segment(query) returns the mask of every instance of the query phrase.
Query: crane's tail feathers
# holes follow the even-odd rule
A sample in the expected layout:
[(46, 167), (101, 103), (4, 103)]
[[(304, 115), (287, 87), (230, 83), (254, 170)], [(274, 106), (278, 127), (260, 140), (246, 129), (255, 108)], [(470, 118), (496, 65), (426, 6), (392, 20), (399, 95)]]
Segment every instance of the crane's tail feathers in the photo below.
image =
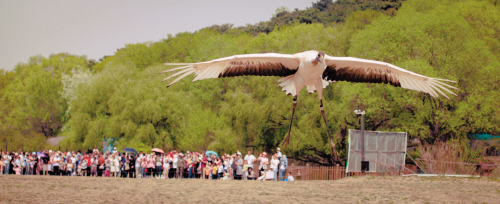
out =
[(278, 80), (278, 82), (282, 82), (277, 86), (282, 87), (282, 91), (287, 93), (285, 94), (289, 95), (296, 96), (296, 89), (294, 81), (294, 75), (290, 75), (282, 78)]

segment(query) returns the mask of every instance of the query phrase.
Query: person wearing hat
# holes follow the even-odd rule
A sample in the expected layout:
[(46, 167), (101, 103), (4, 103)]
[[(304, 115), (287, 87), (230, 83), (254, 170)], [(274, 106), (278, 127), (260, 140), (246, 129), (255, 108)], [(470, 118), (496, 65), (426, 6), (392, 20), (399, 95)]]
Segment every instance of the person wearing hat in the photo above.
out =
[(282, 154), (279, 147), (277, 149), (277, 153), (275, 154), (277, 154), (279, 158), (277, 159), (281, 159), (282, 155)]
[[(93, 150), (93, 153), (95, 153), (99, 154), (99, 149), (98, 151), (97, 146), (95, 146)], [(115, 146), (115, 148), (116, 148), (116, 147)]]
[[(281, 152), (279, 146), (277, 149), (276, 156), (277, 154), (277, 158), (280, 163), (281, 164), (282, 153)], [(280, 171), (281, 165), (280, 165), (278, 165), (278, 175), (279, 177), (279, 173)]]
[(112, 153), (113, 154), (117, 153), (117, 147), (114, 147)]
[(261, 172), (265, 172), (267, 170), (267, 166), (269, 163), (269, 159), (267, 158), (267, 154), (268, 153), (264, 152), (259, 156), (258, 160), (260, 161), (259, 169)]

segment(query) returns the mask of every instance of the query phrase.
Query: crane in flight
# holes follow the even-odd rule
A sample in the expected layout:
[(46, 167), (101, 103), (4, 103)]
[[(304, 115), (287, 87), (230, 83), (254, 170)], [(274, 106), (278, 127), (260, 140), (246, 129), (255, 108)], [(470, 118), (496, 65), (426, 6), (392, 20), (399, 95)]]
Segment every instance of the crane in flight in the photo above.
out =
[(458, 89), (443, 82), (455, 82), (450, 80), (426, 77), (385, 62), (349, 57), (335, 57), (326, 55), (322, 52), (312, 50), (294, 54), (269, 53), (236, 55), (204, 62), (194, 63), (165, 63), (164, 65), (181, 66), (160, 72), (162, 73), (178, 71), (167, 77), (163, 81), (176, 77), (168, 86), (172, 85), (190, 74), (196, 75), (193, 81), (205, 79), (242, 76), (252, 75), (257, 76), (278, 76), (283, 78), (278, 80), (279, 85), (286, 94), (294, 96), (291, 121), (288, 133), (281, 145), (285, 148), (289, 142), (293, 119), (299, 93), (305, 87), (309, 93), (318, 92), (320, 108), (327, 130), (333, 154), (338, 157), (337, 151), (328, 127), (322, 100), (323, 89), (330, 83), (338, 81), (373, 83), (381, 83), (427, 93), (436, 98), (441, 95), (449, 99), (445, 92), (455, 95), (450, 89)]

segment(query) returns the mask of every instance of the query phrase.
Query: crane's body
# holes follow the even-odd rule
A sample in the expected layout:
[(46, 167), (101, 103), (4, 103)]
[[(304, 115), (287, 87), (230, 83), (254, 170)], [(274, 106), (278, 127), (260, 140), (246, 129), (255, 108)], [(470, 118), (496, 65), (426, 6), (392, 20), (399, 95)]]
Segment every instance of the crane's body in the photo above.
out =
[(283, 87), (283, 91), (294, 96), (298, 96), (303, 87), (306, 86), (309, 93), (313, 93), (317, 90), (320, 100), (322, 96), (322, 89), (328, 85), (327, 81), (323, 80), (322, 76), (326, 68), (325, 64), (318, 61), (322, 61), (316, 57), (319, 55), (325, 55), (314, 51), (305, 51), (307, 52), (298, 53), (294, 55), (299, 61), (299, 65), (296, 73), (278, 80), (280, 82), (279, 86)]

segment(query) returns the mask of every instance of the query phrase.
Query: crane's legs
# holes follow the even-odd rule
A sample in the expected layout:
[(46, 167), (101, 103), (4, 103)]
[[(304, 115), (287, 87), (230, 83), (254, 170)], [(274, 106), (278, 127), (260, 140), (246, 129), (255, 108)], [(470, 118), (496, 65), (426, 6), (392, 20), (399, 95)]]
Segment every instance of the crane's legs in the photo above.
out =
[(293, 105), (292, 116), (290, 121), (290, 125), (288, 133), (284, 140), (281, 144), (282, 147), (283, 145), (283, 149), (284, 151), (289, 143), (291, 129), (293, 124), (293, 120), (294, 114), (297, 104), (297, 96), (295, 96), (293, 100)]
[(338, 154), (336, 150), (335, 145), (334, 143), (331, 135), (329, 129), (325, 115), (324, 107), (323, 106), (322, 99), (320, 99), (320, 107), (321, 113), (323, 117), (326, 127), (329, 138), (332, 151), (331, 153), (332, 157), (332, 158), (336, 159), (338, 158)]

